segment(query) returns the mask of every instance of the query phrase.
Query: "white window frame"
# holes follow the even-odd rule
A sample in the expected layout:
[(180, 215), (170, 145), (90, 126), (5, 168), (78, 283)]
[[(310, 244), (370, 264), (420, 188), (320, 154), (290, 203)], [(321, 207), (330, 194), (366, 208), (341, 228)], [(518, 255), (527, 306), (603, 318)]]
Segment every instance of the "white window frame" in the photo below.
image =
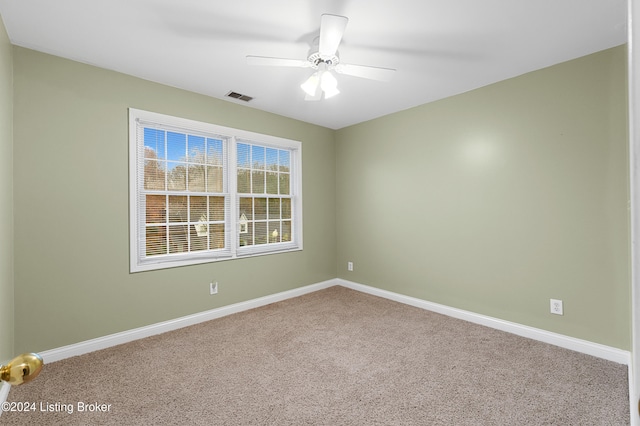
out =
[[(137, 109), (129, 108), (129, 165), (130, 269), (131, 273), (263, 255), (303, 250), (302, 225), (302, 142), (177, 117)], [(229, 250), (219, 252), (208, 250), (199, 252), (161, 255), (146, 257), (145, 213), (139, 203), (144, 183), (140, 165), (144, 160), (144, 143), (139, 144), (137, 135), (139, 122), (151, 123), (188, 132), (201, 133), (228, 138), (226, 168), (223, 173), (227, 183), (228, 207), (225, 219), (225, 235)], [(291, 241), (242, 247), (239, 244), (239, 219), (237, 212), (239, 196), (237, 192), (237, 167), (236, 148), (237, 144), (246, 142), (290, 151), (290, 171), (292, 230)]]

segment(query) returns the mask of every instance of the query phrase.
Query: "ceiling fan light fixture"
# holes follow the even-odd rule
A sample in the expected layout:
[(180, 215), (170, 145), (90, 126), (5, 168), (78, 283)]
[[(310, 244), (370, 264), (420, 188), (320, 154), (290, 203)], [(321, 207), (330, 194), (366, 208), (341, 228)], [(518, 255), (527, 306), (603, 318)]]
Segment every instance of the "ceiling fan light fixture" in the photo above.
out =
[(325, 99), (331, 98), (341, 92), (337, 89), (337, 81), (334, 75), (330, 71), (326, 71), (322, 73), (320, 81), (320, 85), (325, 95)]
[(327, 91), (329, 89), (336, 89), (337, 87), (337, 80), (330, 71), (325, 71), (322, 75), (320, 80), (323, 91)]
[(317, 71), (312, 75), (300, 86), (308, 96), (307, 100), (320, 100), (322, 95), (318, 90), (321, 89), (324, 94), (324, 99), (330, 98), (340, 93), (340, 92), (337, 88), (337, 81), (334, 75), (328, 70), (328, 65), (324, 62), (320, 62)]
[(319, 87), (320, 81), (318, 75), (318, 71), (312, 75), (300, 86), (307, 95), (312, 96), (316, 96), (317, 91)]

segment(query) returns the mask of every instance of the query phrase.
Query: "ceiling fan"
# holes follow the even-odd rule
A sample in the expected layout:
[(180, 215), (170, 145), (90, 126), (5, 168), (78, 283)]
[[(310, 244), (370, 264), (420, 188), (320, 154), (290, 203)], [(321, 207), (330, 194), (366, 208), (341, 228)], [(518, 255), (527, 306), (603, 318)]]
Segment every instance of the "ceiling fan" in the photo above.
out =
[(317, 70), (300, 86), (306, 93), (305, 100), (316, 100), (327, 99), (340, 93), (337, 87), (337, 81), (332, 71), (342, 74), (380, 81), (388, 81), (395, 74), (395, 69), (341, 63), (338, 53), (338, 48), (341, 41), (348, 21), (347, 17), (329, 14), (322, 14), (320, 32), (317, 52), (313, 50), (306, 60), (279, 58), (250, 55), (246, 57), (248, 64), (255, 65), (310, 68)]

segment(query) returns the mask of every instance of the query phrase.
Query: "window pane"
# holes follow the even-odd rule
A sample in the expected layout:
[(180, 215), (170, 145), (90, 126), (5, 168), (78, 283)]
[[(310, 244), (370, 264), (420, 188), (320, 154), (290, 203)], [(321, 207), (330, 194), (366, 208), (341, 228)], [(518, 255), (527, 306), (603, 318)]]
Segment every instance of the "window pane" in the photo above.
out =
[(224, 164), (223, 160), (224, 156), (223, 147), (223, 141), (218, 139), (214, 139), (208, 138), (207, 141), (207, 163), (214, 165), (221, 166)]
[(290, 219), (291, 217), (291, 199), (288, 199), (284, 198), (280, 201), (282, 201), (281, 206), (282, 204), (282, 218), (285, 219)]
[(163, 254), (167, 254), (166, 226), (151, 226), (146, 228), (146, 255), (151, 256)]
[(254, 208), (255, 220), (263, 220), (267, 219), (267, 202), (266, 198), (255, 198), (254, 201)]
[(224, 224), (214, 224), (210, 226), (210, 249), (221, 249), (225, 247), (225, 231)]
[(269, 224), (268, 228), (269, 236), (269, 242), (272, 243), (277, 243), (281, 241), (281, 235), (280, 222), (278, 221), (270, 221)]
[(207, 192), (223, 192), (223, 167), (207, 167)]
[(205, 165), (190, 165), (188, 171), (189, 191), (198, 192), (205, 192)]
[(287, 195), (291, 194), (290, 193), (290, 175), (286, 173), (281, 173), (279, 178), (280, 180), (280, 194)]
[(225, 221), (225, 201), (224, 197), (209, 197), (209, 201), (210, 221)]
[(256, 193), (261, 194), (265, 193), (265, 185), (264, 181), (265, 177), (265, 172), (263, 171), (253, 171), (252, 174), (252, 193)]
[(164, 190), (165, 181), (165, 177), (164, 162), (162, 162), (151, 160), (144, 160), (144, 188), (148, 190)]
[(280, 171), (285, 172), (290, 172), (290, 151), (280, 150), (279, 153), (279, 157)]
[(181, 163), (169, 162), (168, 165), (168, 183), (167, 181), (168, 190), (186, 190), (186, 163)]
[(238, 216), (241, 217), (243, 213), (246, 216), (247, 220), (253, 220), (253, 199), (251, 198), (241, 197), (239, 201), (239, 211)]
[(238, 169), (237, 191), (240, 193), (250, 193), (250, 171), (248, 170)]
[(251, 161), (252, 159), (251, 167), (254, 169), (265, 169), (265, 148), (260, 146), (251, 146)]
[(253, 244), (253, 223), (249, 222), (248, 225), (247, 233), (240, 234), (239, 237), (239, 244), (241, 247), (246, 246), (252, 246)]
[(258, 245), (262, 244), (266, 244), (268, 240), (268, 236), (267, 223), (265, 222), (258, 222), (254, 224), (255, 230), (255, 244)]
[(269, 198), (268, 203), (268, 208), (269, 206), (268, 213), (269, 219), (280, 219), (280, 199), (276, 198)]
[(271, 172), (267, 172), (266, 177), (266, 193), (269, 194), (278, 194), (278, 173)]
[(161, 130), (149, 128), (144, 128), (144, 158), (165, 159), (165, 132)]
[(282, 224), (282, 242), (286, 242), (291, 241), (291, 221), (283, 221)]
[(188, 135), (188, 158), (189, 162), (204, 163), (205, 161), (205, 138), (200, 136)]
[(169, 196), (169, 222), (175, 223), (176, 222), (187, 222), (187, 196)]
[(145, 159), (150, 159), (157, 160), (158, 158), (157, 152), (155, 150), (145, 146), (144, 149), (144, 155)]
[(187, 227), (184, 225), (179, 225), (175, 226), (169, 226), (169, 253), (182, 253), (188, 251), (187, 242)]
[(207, 250), (208, 234), (208, 224), (197, 224), (190, 226), (191, 233), (190, 237), (191, 251), (198, 251)]
[(146, 223), (166, 223), (166, 197), (163, 195), (146, 195)]
[(249, 145), (240, 143), (237, 146), (237, 166), (244, 168), (249, 168), (251, 163), (250, 162), (250, 156)]
[(266, 151), (266, 166), (267, 170), (276, 171), (278, 171), (278, 151), (277, 149), (267, 148)]
[(207, 209), (207, 201), (206, 197), (202, 196), (189, 196), (190, 212), (190, 222), (208, 222)]
[(181, 133), (167, 132), (167, 159), (175, 161), (186, 161), (186, 135)]

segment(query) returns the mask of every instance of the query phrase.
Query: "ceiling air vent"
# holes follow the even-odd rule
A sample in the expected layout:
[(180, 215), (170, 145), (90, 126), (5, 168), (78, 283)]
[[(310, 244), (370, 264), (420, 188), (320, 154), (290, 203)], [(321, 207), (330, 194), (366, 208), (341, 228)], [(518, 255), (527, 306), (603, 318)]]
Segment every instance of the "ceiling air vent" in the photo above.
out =
[(232, 91), (228, 93), (227, 94), (226, 96), (236, 99), (241, 100), (247, 102), (251, 101), (254, 98), (246, 95), (245, 95)]

